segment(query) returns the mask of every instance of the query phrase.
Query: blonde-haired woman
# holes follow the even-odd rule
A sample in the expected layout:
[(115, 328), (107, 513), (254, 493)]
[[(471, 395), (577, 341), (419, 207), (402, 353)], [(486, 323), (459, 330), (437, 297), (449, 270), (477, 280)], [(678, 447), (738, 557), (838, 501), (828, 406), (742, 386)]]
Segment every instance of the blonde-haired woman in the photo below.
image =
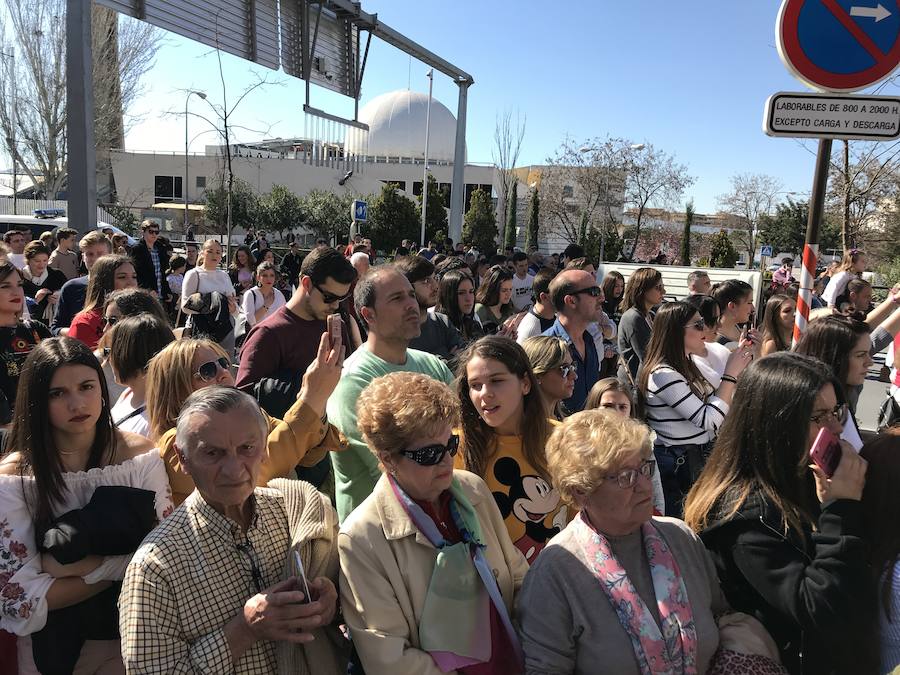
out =
[[(192, 392), (211, 385), (234, 386), (234, 379), (230, 371), (230, 362), (221, 346), (207, 339), (184, 339), (171, 343), (151, 360), (148, 368), (146, 410), (150, 425), (150, 436), (156, 443), (165, 463), (175, 505), (180, 504), (194, 489), (193, 481), (181, 465), (174, 447), (176, 422), (181, 406)], [(258, 484), (264, 486), (273, 478), (290, 476), (297, 465), (312, 466), (324, 458), (328, 451), (344, 449), (345, 443), (325, 416), (325, 405), (339, 378), (342, 365), (340, 345), (331, 350), (324, 334), (316, 358), (307, 370), (296, 402), (288, 409), (283, 420), (273, 418), (263, 411), (268, 425), (267, 456), (263, 463)]]
[(711, 559), (701, 541), (678, 519), (652, 517), (651, 477), (656, 469), (649, 429), (637, 421), (600, 409), (576, 413), (556, 428), (547, 445), (547, 459), (555, 485), (564, 499), (579, 509), (579, 515), (551, 541), (530, 568), (519, 598), (519, 619), (527, 672), (592, 674), (602, 672), (626, 675), (653, 672), (706, 674), (720, 645), (716, 616), (727, 609)]
[(541, 392), (544, 397), (547, 409), (558, 422), (568, 414), (562, 402), (572, 396), (577, 377), (576, 368), (567, 343), (560, 338), (551, 336), (535, 336), (524, 340), (521, 344), (527, 355)]
[(185, 275), (182, 286), (181, 299), (181, 310), (188, 315), (188, 326), (192, 327), (199, 320), (195, 318), (199, 313), (191, 308), (191, 296), (198, 293), (204, 295), (215, 293), (219, 293), (227, 299), (228, 305), (228, 312), (231, 316), (232, 330), (219, 341), (229, 358), (233, 355), (235, 338), (233, 327), (234, 318), (237, 313), (237, 301), (235, 295), (235, 290), (228, 274), (218, 267), (222, 257), (222, 246), (215, 239), (208, 239), (203, 243), (197, 266), (188, 271)]
[(425, 375), (398, 371), (376, 379), (361, 393), (357, 404), (359, 429), (384, 471), (372, 494), (346, 518), (338, 538), (341, 567), (340, 588), (344, 617), (365, 671), (398, 675), (437, 675), (448, 672), (511, 675), (522, 673), (521, 648), (511, 620), (515, 598), (527, 570), (526, 560), (510, 539), (502, 517), (485, 482), (474, 474), (452, 468), (459, 440), (451, 431), (459, 419), (459, 404), (449, 387)]
[(850, 280), (854, 278), (860, 278), (865, 270), (867, 262), (866, 252), (854, 248), (846, 251), (840, 263), (833, 273), (822, 295), (822, 300), (826, 302), (829, 308), (835, 307), (838, 299), (842, 296)]

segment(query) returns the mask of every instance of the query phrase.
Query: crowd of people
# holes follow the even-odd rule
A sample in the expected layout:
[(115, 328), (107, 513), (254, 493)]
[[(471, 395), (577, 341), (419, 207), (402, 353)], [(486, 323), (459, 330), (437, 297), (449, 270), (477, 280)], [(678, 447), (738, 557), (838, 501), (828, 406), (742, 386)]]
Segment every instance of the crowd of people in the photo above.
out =
[[(869, 434), (857, 424), (859, 396), (874, 354), (900, 340), (900, 284), (873, 308), (864, 252), (851, 249), (830, 276), (801, 341), (791, 344), (798, 290), (789, 263), (775, 273), (758, 315), (752, 286), (736, 278), (714, 284), (702, 269), (687, 276), (688, 296), (672, 299), (658, 267), (604, 275), (576, 244), (553, 256), (535, 250), (482, 253), (461, 242), (403, 243), (386, 262), (367, 238), (275, 254), (263, 232), (251, 233), (227, 261), (215, 237), (175, 253), (148, 220), (135, 247), (95, 230), (83, 236), (64, 227), (40, 241), (9, 231), (0, 250), (0, 633), (2, 673), (322, 673), (509, 675), (753, 673), (888, 673), (900, 666), (900, 496), (900, 429)], [(835, 438), (828, 463), (814, 450), (829, 433)], [(891, 387), (900, 408), (900, 374)]]

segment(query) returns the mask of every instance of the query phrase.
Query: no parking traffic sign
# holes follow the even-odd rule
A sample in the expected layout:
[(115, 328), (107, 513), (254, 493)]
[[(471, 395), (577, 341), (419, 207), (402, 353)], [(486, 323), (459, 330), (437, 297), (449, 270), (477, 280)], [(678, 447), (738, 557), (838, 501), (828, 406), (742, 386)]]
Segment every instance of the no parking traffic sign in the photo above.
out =
[(897, 0), (783, 0), (776, 25), (776, 40), (780, 56), (787, 67), (795, 76), (813, 89), (836, 92), (851, 92), (865, 88), (887, 77), (900, 62), (900, 7)]

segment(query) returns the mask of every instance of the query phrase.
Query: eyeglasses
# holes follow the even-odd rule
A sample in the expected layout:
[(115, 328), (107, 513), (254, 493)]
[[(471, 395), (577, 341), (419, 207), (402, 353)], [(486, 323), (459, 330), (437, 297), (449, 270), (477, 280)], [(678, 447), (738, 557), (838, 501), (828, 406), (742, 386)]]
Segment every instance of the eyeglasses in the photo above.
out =
[(161, 230), (157, 229), (153, 229), (149, 228), (145, 231), (149, 234), (155, 235), (159, 235)]
[(625, 489), (629, 489), (633, 487), (637, 480), (639, 474), (649, 478), (654, 475), (656, 465), (656, 461), (652, 459), (648, 459), (643, 461), (637, 469), (624, 469), (613, 475), (604, 476), (605, 480), (615, 480), (620, 488)]
[(618, 404), (610, 402), (605, 403), (601, 403), (599, 407), (603, 409), (615, 410), (621, 413), (630, 413), (631, 404), (627, 403), (620, 403)]
[(350, 297), (350, 293), (340, 296), (322, 289), (318, 284), (312, 283), (313, 287), (320, 292), (323, 297), (323, 301), (327, 304), (333, 304), (342, 302)]
[(593, 297), (598, 297), (603, 294), (602, 287), (597, 286), (590, 287), (573, 291), (567, 295), (574, 295), (587, 294)]
[(446, 445), (438, 444), (430, 445), (414, 450), (404, 450), (398, 453), (422, 466), (433, 466), (439, 464), (448, 452), (452, 458), (457, 454), (459, 443), (459, 437), (456, 435), (451, 435)]
[(101, 325), (104, 327), (108, 326), (112, 327), (119, 321), (121, 317), (111, 316), (103, 316), (101, 320)]
[(697, 320), (689, 323), (684, 328), (693, 328), (701, 332), (705, 330), (706, 326), (705, 322), (702, 318)]
[(810, 421), (820, 426), (830, 418), (843, 425), (847, 421), (849, 410), (847, 404), (840, 404), (829, 410), (811, 416)]
[(569, 374), (575, 373), (577, 369), (576, 365), (573, 363), (569, 363), (565, 364), (561, 364), (558, 368), (563, 378), (567, 378)]
[(213, 381), (218, 374), (220, 369), (224, 371), (228, 371), (230, 364), (229, 360), (223, 356), (213, 361), (209, 361), (204, 363), (199, 366), (198, 371), (193, 374), (205, 382)]

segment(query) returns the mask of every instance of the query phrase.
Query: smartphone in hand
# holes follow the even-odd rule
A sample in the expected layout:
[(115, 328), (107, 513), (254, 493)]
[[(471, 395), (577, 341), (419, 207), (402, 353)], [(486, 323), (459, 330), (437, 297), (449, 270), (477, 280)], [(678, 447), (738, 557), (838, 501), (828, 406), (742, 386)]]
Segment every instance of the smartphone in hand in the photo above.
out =
[(829, 479), (833, 476), (840, 462), (842, 453), (839, 439), (828, 428), (822, 427), (819, 432), (810, 451), (810, 457), (815, 464), (819, 467)]
[(302, 590), (305, 596), (304, 603), (309, 603), (313, 601), (311, 596), (307, 579), (305, 574), (305, 570), (299, 553), (295, 548), (293, 553), (298, 572), (298, 575), (301, 581), (302, 588), (298, 590)]
[(340, 349), (342, 343), (343, 327), (343, 320), (340, 314), (335, 313), (328, 316), (326, 321), (327, 331), (329, 338), (329, 350)]

